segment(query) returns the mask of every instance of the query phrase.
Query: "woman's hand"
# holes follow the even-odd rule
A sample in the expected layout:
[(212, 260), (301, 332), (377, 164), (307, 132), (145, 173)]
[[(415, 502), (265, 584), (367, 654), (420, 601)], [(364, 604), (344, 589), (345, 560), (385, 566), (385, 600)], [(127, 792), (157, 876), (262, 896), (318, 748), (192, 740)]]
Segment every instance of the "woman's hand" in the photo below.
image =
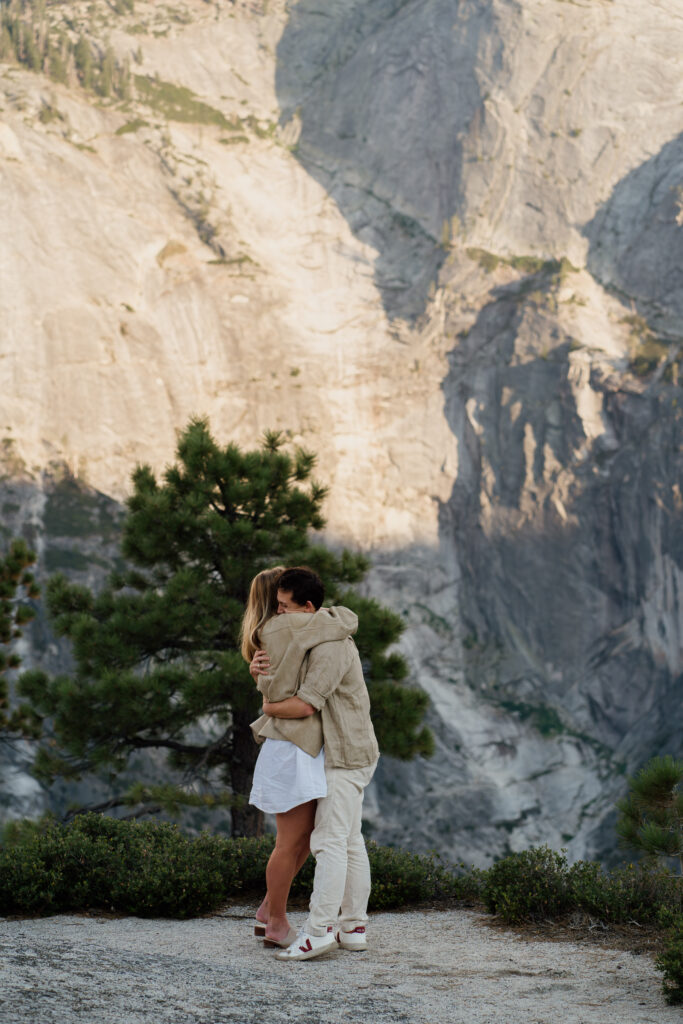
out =
[(270, 662), (267, 653), (263, 650), (258, 650), (254, 655), (249, 667), (249, 672), (256, 681), (258, 675), (270, 673)]

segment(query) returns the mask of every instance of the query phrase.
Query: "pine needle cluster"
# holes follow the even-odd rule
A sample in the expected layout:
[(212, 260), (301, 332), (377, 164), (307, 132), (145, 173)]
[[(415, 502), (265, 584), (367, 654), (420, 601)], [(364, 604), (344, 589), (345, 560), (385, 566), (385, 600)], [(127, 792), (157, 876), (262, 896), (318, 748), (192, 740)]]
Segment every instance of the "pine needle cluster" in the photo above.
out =
[(678, 858), (683, 872), (683, 760), (677, 760), (671, 755), (652, 758), (630, 782), (630, 793), (617, 804), (619, 814), (617, 832), (622, 842), (652, 858)]

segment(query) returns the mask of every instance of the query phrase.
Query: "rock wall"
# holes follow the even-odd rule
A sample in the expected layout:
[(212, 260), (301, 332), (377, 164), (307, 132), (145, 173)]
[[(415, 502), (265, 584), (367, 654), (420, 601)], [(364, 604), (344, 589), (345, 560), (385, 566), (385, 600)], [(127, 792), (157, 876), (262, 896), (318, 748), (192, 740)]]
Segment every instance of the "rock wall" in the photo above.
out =
[[(150, 4), (137, 1), (134, 12), (115, 16), (105, 3), (70, 5), (71, 30), (111, 44), (139, 77), (128, 103), (97, 100), (72, 81), (61, 85), (9, 63), (0, 72), (0, 182), (5, 230), (0, 243), (0, 377), (5, 475), (3, 524), (7, 536), (21, 527), (40, 547), (43, 573), (64, 567), (96, 583), (115, 556), (113, 526), (136, 461), (162, 468), (172, 455), (175, 433), (193, 413), (207, 414), (217, 437), (251, 446), (265, 427), (276, 427), (319, 453), (319, 475), (330, 484), (327, 538), (368, 550), (375, 564), (367, 588), (406, 616), (405, 651), (415, 680), (429, 692), (438, 754), (429, 762), (381, 765), (367, 803), (368, 828), (377, 838), (484, 864), (504, 851), (546, 841), (577, 856), (615, 857), (612, 808), (628, 774), (655, 752), (682, 753), (680, 303), (681, 189), (679, 21), (660, 3), (598, 0), (329, 1)], [(41, 622), (26, 656), (61, 665), (65, 651), (52, 652)], [(9, 782), (4, 814), (33, 813)], [(58, 524), (50, 510), (56, 490), (69, 496)], [(47, 15), (59, 22), (64, 5), (51, 5)]]

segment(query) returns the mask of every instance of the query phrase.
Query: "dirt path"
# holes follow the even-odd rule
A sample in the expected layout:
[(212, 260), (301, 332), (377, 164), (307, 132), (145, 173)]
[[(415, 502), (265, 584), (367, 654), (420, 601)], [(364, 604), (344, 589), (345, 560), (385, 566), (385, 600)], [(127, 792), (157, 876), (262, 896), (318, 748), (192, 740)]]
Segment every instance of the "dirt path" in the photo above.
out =
[[(480, 914), (459, 910), (372, 915), (369, 928), (371, 949), (362, 955), (338, 951), (318, 960), (283, 965), (251, 935), (251, 907), (230, 907), (223, 916), (185, 921), (93, 918), (72, 916), (16, 921), (0, 920), (0, 1024), (267, 1024), (340, 1024), (577, 1024), (681, 1024), (681, 1010), (664, 1004), (659, 976), (649, 958), (615, 950), (527, 940), (483, 926)], [(302, 924), (304, 913), (294, 913), (293, 924)]]

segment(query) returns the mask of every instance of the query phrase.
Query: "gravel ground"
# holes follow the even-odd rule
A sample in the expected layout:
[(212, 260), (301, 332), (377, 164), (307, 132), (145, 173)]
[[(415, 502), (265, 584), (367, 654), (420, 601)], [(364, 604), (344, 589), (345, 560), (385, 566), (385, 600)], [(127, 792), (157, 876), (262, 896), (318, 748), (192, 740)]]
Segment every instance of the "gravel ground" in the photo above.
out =
[[(483, 926), (481, 915), (469, 911), (413, 912), (372, 915), (369, 927), (370, 950), (364, 954), (337, 951), (312, 961), (284, 965), (251, 935), (251, 907), (230, 907), (222, 916), (184, 921), (68, 916), (15, 921), (0, 919), (0, 1024), (279, 1024), (283, 1022), (317, 1024), (563, 1024), (681, 1024), (681, 1009), (666, 1006), (661, 993), (661, 978), (649, 958), (620, 951), (562, 943), (533, 941)], [(292, 923), (299, 926), (306, 915), (293, 912)]]

